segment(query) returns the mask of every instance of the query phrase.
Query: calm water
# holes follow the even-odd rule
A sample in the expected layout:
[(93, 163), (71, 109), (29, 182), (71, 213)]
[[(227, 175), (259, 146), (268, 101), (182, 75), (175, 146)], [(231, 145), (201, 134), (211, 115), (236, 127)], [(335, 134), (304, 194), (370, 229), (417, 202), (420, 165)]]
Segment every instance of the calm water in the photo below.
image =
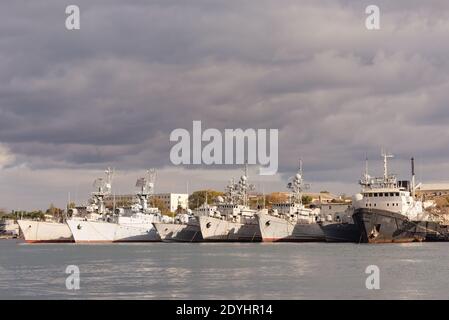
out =
[[(39, 299), (65, 298), (69, 299), (88, 298), (102, 299), (106, 298), (121, 299), (128, 298), (141, 299), (151, 298), (160, 299), (353, 299), (365, 298), (371, 299), (410, 298), (422, 299), (449, 298), (449, 243), (423, 243), (384, 245), (326, 244), (311, 243), (301, 244), (186, 244), (164, 243), (141, 244), (87, 245), (64, 244), (30, 245), (14, 240), (0, 240), (0, 298)], [(365, 286), (365, 268), (369, 265), (377, 265), (380, 269), (380, 290), (368, 290)], [(67, 265), (77, 265), (80, 270), (80, 290), (74, 291), (67, 290), (65, 284)]]

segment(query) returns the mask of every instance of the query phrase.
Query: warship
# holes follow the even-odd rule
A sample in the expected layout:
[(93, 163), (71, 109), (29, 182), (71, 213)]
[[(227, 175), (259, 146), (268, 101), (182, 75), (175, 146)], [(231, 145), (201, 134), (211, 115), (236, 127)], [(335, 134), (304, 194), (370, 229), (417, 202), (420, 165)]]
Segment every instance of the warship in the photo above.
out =
[[(23, 220), (21, 219), (17, 221), (20, 229), (20, 234), (27, 243), (67, 243), (74, 242), (73, 234), (66, 222), (67, 220), (78, 221), (85, 220), (94, 221), (100, 218), (100, 215), (97, 213), (98, 209), (96, 197), (95, 191), (89, 205), (77, 208), (67, 208), (66, 215), (62, 217), (61, 221), (52, 222), (50, 221), (45, 221)], [(105, 171), (107, 176), (112, 175), (113, 169), (109, 168)]]
[(152, 242), (161, 240), (156, 230), (153, 226), (153, 222), (164, 220), (158, 208), (148, 208), (148, 198), (153, 192), (154, 188), (155, 170), (147, 171), (148, 177), (138, 179), (135, 186), (141, 189), (137, 193), (137, 202), (129, 208), (118, 208), (114, 210), (112, 215), (105, 207), (104, 200), (105, 196), (111, 194), (111, 186), (112, 174), (108, 176), (107, 181), (99, 180), (95, 182), (98, 190), (94, 195), (98, 205), (98, 212), (102, 217), (96, 221), (87, 221), (68, 220), (67, 223), (72, 233), (75, 243), (82, 243), (115, 242)]
[(19, 235), (19, 227), (17, 223), (12, 219), (0, 219), (0, 239), (2, 239), (17, 238)]
[(433, 235), (437, 232), (436, 228), (439, 224), (427, 213), (423, 209), (422, 201), (417, 200), (415, 194), (415, 183), (414, 158), (411, 159), (412, 174), (411, 181), (398, 181), (396, 175), (388, 173), (388, 159), (394, 156), (383, 152), (382, 155), (384, 168), (383, 177), (371, 177), (366, 171), (359, 183), (362, 186), (361, 193), (356, 194), (353, 202), (354, 208), (353, 218), (361, 232), (360, 241), (364, 243), (383, 243), (424, 241), (429, 236)]
[(204, 241), (227, 242), (261, 242), (261, 237), (260, 230), (255, 215), (258, 211), (249, 208), (248, 203), (248, 190), (252, 190), (254, 186), (248, 183), (248, 167), (245, 165), (244, 175), (241, 176), (238, 184), (232, 179), (226, 188), (225, 199), (221, 202), (217, 203), (217, 211), (198, 217), (200, 228)]
[(209, 216), (214, 214), (217, 210), (217, 206), (211, 206), (208, 204), (207, 193), (205, 203), (193, 211), (193, 214), (189, 209), (176, 215), (172, 223), (154, 222), (153, 224), (157, 231), (163, 242), (199, 242), (203, 241), (203, 238), (199, 224), (198, 217), (203, 216)]
[[(322, 229), (325, 235), (326, 242), (346, 242), (359, 243), (361, 240), (361, 232), (359, 226), (353, 221), (354, 207), (352, 204), (356, 201), (354, 197), (352, 198), (351, 205), (343, 204), (333, 204), (321, 205), (321, 212), (324, 218), (321, 224)], [(368, 169), (368, 159), (366, 159), (365, 174), (366, 176)], [(334, 212), (328, 213), (328, 210)]]
[(69, 228), (66, 223), (40, 221), (28, 220), (17, 220), (20, 230), (20, 234), (27, 243), (55, 243), (74, 242), (73, 237), (71, 232)]
[(325, 242), (325, 236), (319, 223), (321, 218), (319, 208), (306, 208), (302, 202), (302, 190), (309, 187), (303, 183), (302, 164), (301, 160), (299, 170), (287, 186), (289, 190), (291, 190), (289, 202), (273, 204), (271, 212), (260, 212), (256, 214), (259, 225), (262, 241), (267, 242)]
[[(354, 209), (352, 205), (342, 204), (322, 204), (321, 207), (321, 213), (323, 217), (323, 220), (319, 222), (325, 236), (326, 242), (346, 242), (359, 243), (361, 240), (361, 234), (360, 230), (358, 226), (354, 221), (352, 217), (354, 212)], [(326, 211), (328, 208), (332, 208), (340, 206), (342, 210), (339, 210), (328, 215)]]

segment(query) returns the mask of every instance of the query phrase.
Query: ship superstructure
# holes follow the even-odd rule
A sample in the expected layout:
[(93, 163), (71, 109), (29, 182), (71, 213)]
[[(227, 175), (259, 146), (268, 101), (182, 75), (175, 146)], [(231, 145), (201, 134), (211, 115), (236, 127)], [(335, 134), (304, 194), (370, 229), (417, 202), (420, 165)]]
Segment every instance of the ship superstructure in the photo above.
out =
[(353, 218), (361, 232), (361, 241), (369, 243), (390, 242), (401, 242), (422, 241), (426, 238), (427, 228), (427, 223), (433, 221), (432, 217), (426, 212), (423, 209), (422, 201), (416, 199), (415, 192), (415, 183), (414, 158), (411, 159), (412, 169), (412, 176), (411, 183), (408, 181), (398, 181), (396, 175), (388, 173), (388, 159), (394, 158), (392, 154), (382, 153), (383, 161), (383, 177), (371, 177), (366, 169), (364, 174), (359, 182), (361, 186), (361, 192), (355, 196), (353, 201), (354, 211)]
[(284, 203), (279, 203), (273, 204), (271, 212), (260, 212), (256, 215), (259, 222), (260, 231), (262, 236), (262, 240), (268, 242), (275, 242), (279, 241), (292, 242), (321, 241), (325, 241), (324, 233), (318, 223), (320, 220), (320, 210), (316, 208), (314, 209), (308, 208), (303, 205), (302, 198), (303, 190), (309, 187), (303, 180), (302, 162), (301, 159), (298, 171), (286, 187), (290, 190), (290, 198), (288, 202)]
[(226, 188), (225, 197), (224, 201), (217, 204), (217, 211), (207, 216), (201, 216), (198, 218), (200, 225), (202, 235), (205, 241), (245, 242), (257, 242), (261, 241), (261, 236), (256, 217), (257, 210), (250, 209), (248, 202), (248, 191), (253, 190), (255, 185), (250, 184), (248, 180), (248, 166), (245, 165), (244, 173), (236, 184), (233, 178)]
[(80, 243), (105, 242), (139, 242), (160, 241), (160, 238), (153, 226), (153, 222), (163, 220), (161, 213), (157, 208), (148, 207), (148, 201), (154, 190), (155, 170), (147, 170), (147, 177), (138, 179), (135, 186), (140, 189), (136, 194), (137, 202), (129, 208), (119, 208), (115, 209), (114, 215), (110, 215), (109, 211), (104, 208), (103, 198), (112, 191), (107, 186), (107, 184), (99, 184), (102, 186), (95, 195), (97, 202), (98, 212), (103, 218), (96, 221), (80, 221), (70, 220), (66, 222), (72, 232), (75, 242)]
[(201, 216), (213, 216), (217, 211), (217, 206), (212, 206), (208, 204), (208, 197), (206, 191), (206, 198), (204, 203), (192, 212), (191, 209), (183, 210), (175, 216), (172, 222), (157, 222), (153, 223), (159, 235), (164, 242), (200, 242), (204, 240), (202, 235), (198, 218)]
[(25, 220), (18, 220), (21, 234), (27, 243), (42, 243), (65, 242), (74, 242), (73, 235), (66, 221), (79, 221), (88, 220), (90, 221), (100, 219), (107, 213), (107, 211), (104, 205), (104, 196), (109, 193), (112, 186), (113, 170), (114, 169), (108, 168), (105, 172), (107, 179), (99, 178), (94, 181), (94, 186), (95, 190), (92, 194), (92, 197), (89, 204), (80, 210), (76, 208), (67, 208), (67, 214), (62, 221), (56, 222)]

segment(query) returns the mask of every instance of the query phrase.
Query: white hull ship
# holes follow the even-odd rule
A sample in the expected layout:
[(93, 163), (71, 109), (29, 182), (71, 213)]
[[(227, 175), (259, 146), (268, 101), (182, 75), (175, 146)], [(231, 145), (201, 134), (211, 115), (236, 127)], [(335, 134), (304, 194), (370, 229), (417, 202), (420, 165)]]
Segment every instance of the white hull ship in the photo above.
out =
[(117, 223), (113, 223), (104, 221), (79, 221), (71, 220), (67, 221), (68, 226), (72, 233), (75, 243), (96, 243), (125, 242), (149, 242), (160, 241), (160, 237), (158, 235), (151, 222), (142, 223), (142, 219), (136, 218), (137, 219), (130, 218), (125, 221), (122, 217)]
[[(23, 220), (18, 220), (18, 223), (21, 235), (27, 243), (61, 243), (74, 242), (73, 234), (66, 222), (53, 222), (45, 221)], [(70, 216), (69, 219), (77, 221), (80, 220), (93, 220), (98, 219), (98, 215), (94, 212), (98, 209), (96, 195), (94, 192), (93, 204), (83, 207), (83, 211), (84, 218), (81, 217), (77, 209), (68, 209), (67, 212)], [(109, 167), (106, 171), (108, 178), (109, 188), (112, 181), (112, 171)]]
[(234, 183), (233, 179), (227, 187), (226, 203), (218, 203), (216, 213), (206, 216), (202, 216), (198, 217), (201, 233), (204, 241), (241, 242), (261, 242), (261, 236), (257, 220), (255, 216), (256, 210), (252, 210), (248, 207), (247, 190), (254, 187), (248, 184), (248, 173), (247, 166), (245, 166), (245, 173), (240, 179), (239, 183)]
[[(137, 181), (136, 186), (142, 188), (137, 194), (139, 202), (132, 207), (130, 211), (121, 208), (114, 211), (115, 215), (111, 217), (102, 209), (103, 219), (96, 221), (66, 221), (73, 235), (74, 241), (78, 243), (139, 242), (149, 242), (162, 241), (153, 225), (153, 222), (162, 221), (162, 216), (157, 208), (148, 208), (148, 198), (153, 191), (155, 174), (154, 169), (148, 172), (148, 179), (142, 178)], [(102, 189), (98, 198), (101, 202), (100, 206), (104, 209), (103, 198), (105, 194)]]
[(209, 206), (207, 203), (207, 193), (206, 196), (205, 203), (194, 211), (194, 214), (188, 213), (182, 213), (177, 215), (172, 223), (157, 222), (153, 224), (157, 231), (162, 241), (167, 242), (201, 242), (204, 240), (201, 232), (200, 225), (198, 221), (198, 217), (203, 216), (207, 216), (216, 212), (217, 208), (216, 206)]
[(262, 241), (267, 242), (318, 242), (325, 241), (325, 235), (319, 223), (320, 219), (319, 214), (319, 209), (314, 209), (306, 208), (302, 203), (302, 189), (304, 189), (302, 175), (302, 164), (300, 160), (300, 166), (299, 171), (288, 185), (288, 189), (292, 190), (289, 203), (283, 203), (273, 204), (272, 209), (270, 213), (259, 212), (256, 216), (258, 220)]
[(157, 231), (162, 241), (167, 242), (199, 242), (203, 241), (202, 235), (198, 221), (194, 218), (187, 223), (163, 223), (161, 222), (153, 224)]
[(226, 242), (261, 242), (261, 237), (258, 222), (255, 216), (256, 211), (236, 206), (236, 208), (239, 212), (234, 221), (229, 218), (220, 218), (208, 216), (202, 216), (198, 217), (202, 235), (205, 241)]
[(80, 216), (77, 209), (69, 209), (70, 218), (64, 222), (37, 221), (31, 220), (17, 220), (20, 230), (20, 235), (22, 236), (26, 243), (68, 243), (75, 242), (72, 232), (68, 224), (68, 221), (76, 222), (79, 221), (96, 221), (100, 216), (94, 212), (93, 206), (83, 207), (83, 217)]
[(50, 222), (27, 220), (18, 220), (18, 222), (21, 234), (27, 243), (56, 243), (73, 242), (74, 240), (71, 232), (67, 224), (63, 223)]
[(324, 233), (320, 225), (314, 221), (302, 220), (304, 221), (292, 220), (288, 220), (282, 217), (278, 217), (265, 213), (257, 213), (257, 216), (259, 223), (261, 233), (262, 241), (267, 242), (322, 242), (326, 240)]

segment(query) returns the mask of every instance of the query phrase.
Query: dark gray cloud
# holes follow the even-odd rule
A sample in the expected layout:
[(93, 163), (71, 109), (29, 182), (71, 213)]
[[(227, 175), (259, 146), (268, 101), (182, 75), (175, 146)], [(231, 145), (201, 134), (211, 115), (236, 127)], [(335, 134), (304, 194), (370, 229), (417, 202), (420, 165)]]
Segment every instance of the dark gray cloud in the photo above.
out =
[[(176, 128), (191, 128), (193, 120), (203, 120), (203, 127), (228, 128), (278, 128), (280, 132), (280, 169), (283, 179), (295, 171), (298, 158), (303, 158), (311, 181), (318, 186), (334, 185), (344, 192), (357, 189), (355, 182), (361, 171), (365, 154), (376, 160), (382, 146), (395, 153), (394, 171), (408, 174), (408, 159), (413, 155), (417, 156), (421, 178), (426, 180), (445, 179), (433, 168), (449, 166), (449, 133), (447, 129), (449, 93), (449, 44), (449, 4), (446, 0), (418, 1), (375, 1), (381, 7), (381, 30), (369, 31), (364, 27), (365, 9), (372, 1), (259, 0), (255, 1), (207, 0), (122, 1), (79, 0), (68, 3), (52, 0), (36, 2), (19, 1), (0, 3), (0, 141), (3, 145), (0, 154), (0, 165), (5, 167), (0, 174), (8, 182), (10, 194), (15, 194), (23, 186), (13, 180), (12, 172), (23, 165), (41, 179), (43, 173), (67, 171), (79, 176), (79, 170), (98, 170), (108, 165), (136, 172), (151, 166), (162, 168), (169, 165), (169, 133)], [(78, 4), (81, 9), (81, 31), (65, 30), (65, 7), (69, 4)], [(199, 174), (194, 169), (189, 177)]]

